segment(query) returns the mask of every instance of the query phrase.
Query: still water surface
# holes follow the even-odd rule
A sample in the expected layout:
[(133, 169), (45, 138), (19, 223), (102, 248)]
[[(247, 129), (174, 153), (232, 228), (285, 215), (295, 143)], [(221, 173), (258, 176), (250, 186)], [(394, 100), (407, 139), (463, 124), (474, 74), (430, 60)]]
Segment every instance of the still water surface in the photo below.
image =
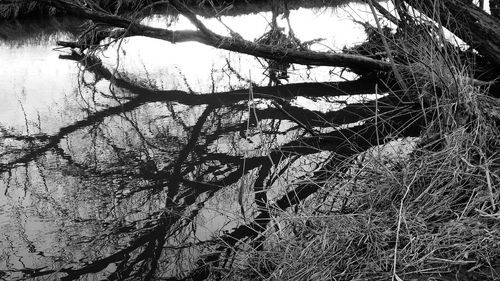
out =
[[(317, 169), (329, 153), (308, 150), (302, 154), (283, 156), (275, 150), (290, 145), (307, 132), (279, 111), (270, 100), (260, 99), (248, 102), (248, 90), (239, 98), (231, 102), (211, 103), (192, 97), (194, 93), (209, 94), (268, 84), (266, 61), (193, 43), (172, 44), (145, 38), (130, 38), (111, 46), (99, 55), (104, 67), (116, 75), (114, 80), (95, 69), (85, 69), (81, 63), (58, 57), (68, 51), (56, 49), (55, 40), (71, 40), (71, 34), (60, 31), (37, 40), (38, 36), (21, 42), (5, 41), (0, 44), (0, 169), (0, 280), (41, 276), (41, 280), (63, 279), (101, 280), (140, 279), (150, 275), (160, 278), (203, 275), (201, 260), (229, 241), (226, 234), (237, 231), (259, 213), (261, 206), (257, 199), (272, 202)], [(336, 50), (362, 41), (364, 37), (361, 27), (353, 23), (350, 16), (355, 11), (361, 13), (367, 9), (355, 5), (344, 9), (305, 10), (293, 11), (290, 18), (296, 36), (303, 41), (324, 38), (322, 43), (311, 46), (316, 50)], [(269, 13), (261, 13), (236, 17), (226, 17), (221, 20), (248, 40), (257, 39), (268, 31)], [(289, 82), (339, 81), (338, 71), (322, 67), (310, 69), (296, 65), (289, 68)], [(295, 107), (323, 112), (340, 109), (343, 105), (327, 99), (299, 97), (289, 101)], [(181, 91), (180, 98), (172, 98), (174, 92), (163, 92), (164, 98), (139, 98), (136, 89), (129, 87), (131, 81), (152, 90)], [(221, 33), (227, 32), (217, 20), (206, 19), (208, 26)], [(167, 20), (157, 17), (146, 21), (151, 25), (165, 26)], [(184, 18), (175, 23), (178, 29), (190, 27)], [(328, 126), (318, 126), (317, 132), (328, 132)], [(246, 212), (240, 212), (239, 196)]]

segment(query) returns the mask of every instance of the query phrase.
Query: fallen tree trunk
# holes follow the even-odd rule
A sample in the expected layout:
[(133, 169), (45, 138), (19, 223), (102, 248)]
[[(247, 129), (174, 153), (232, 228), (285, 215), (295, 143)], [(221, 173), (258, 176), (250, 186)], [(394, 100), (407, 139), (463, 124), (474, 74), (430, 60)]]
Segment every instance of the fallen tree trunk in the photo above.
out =
[[(87, 56), (73, 53), (74, 54), (60, 56), (61, 58), (70, 60), (79, 61), (84, 66), (86, 70), (95, 74), (98, 80), (105, 79), (114, 85), (139, 96), (149, 96), (154, 99), (160, 99), (164, 101), (175, 101), (187, 105), (197, 105), (206, 104), (221, 105), (225, 104), (229, 105), (237, 102), (249, 100), (249, 89), (237, 89), (223, 92), (207, 93), (190, 93), (180, 90), (154, 90), (131, 82), (113, 73), (103, 65), (100, 59), (94, 56)], [(334, 97), (375, 94), (376, 88), (379, 93), (396, 91), (398, 89), (392, 89), (385, 83), (375, 77), (364, 77), (351, 81), (329, 82), (310, 82), (296, 83), (274, 86), (256, 86), (252, 88), (254, 98), (281, 100), (286, 100), (298, 97)]]
[[(308, 51), (302, 51), (279, 46), (260, 44), (235, 37), (222, 36), (214, 33), (204, 27), (188, 9), (177, 5), (176, 8), (181, 9), (181, 13), (190, 19), (197, 27), (199, 31), (185, 30), (176, 31), (168, 29), (151, 27), (139, 23), (131, 19), (85, 8), (79, 5), (62, 0), (38, 0), (47, 4), (66, 11), (77, 16), (90, 19), (96, 22), (104, 23), (112, 27), (123, 28), (119, 31), (108, 31), (99, 38), (121, 38), (133, 36), (142, 36), (159, 39), (174, 43), (193, 41), (218, 48), (268, 59), (274, 60), (285, 63), (293, 63), (307, 65), (315, 65), (339, 67), (346, 67), (360, 69), (387, 71), (391, 70), (391, 66), (388, 62), (356, 55)], [(60, 42), (62, 46), (85, 49), (89, 46), (89, 42), (76, 43)], [(99, 42), (91, 42), (91, 45)]]
[(438, 19), (444, 26), (458, 36), (465, 42), (478, 51), (482, 55), (486, 57), (495, 65), (500, 69), (500, 19), (494, 17), (488, 14), (475, 5), (467, 1), (451, 0), (436, 1), (432, 0), (407, 0), (408, 3), (431, 18), (435, 18), (437, 12)]

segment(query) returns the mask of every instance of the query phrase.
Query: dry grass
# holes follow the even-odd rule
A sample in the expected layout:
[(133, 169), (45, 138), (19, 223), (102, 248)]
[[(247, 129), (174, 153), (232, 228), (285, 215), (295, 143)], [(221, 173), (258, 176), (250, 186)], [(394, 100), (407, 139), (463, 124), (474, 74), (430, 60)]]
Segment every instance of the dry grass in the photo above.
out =
[[(265, 251), (251, 252), (248, 256), (246, 272), (238, 272), (242, 276), (253, 276), (249, 279), (276, 280), (387, 280), (392, 278), (406, 280), (454, 280), (457, 273), (457, 280), (498, 280), (500, 276), (500, 213), (499, 209), (500, 163), (498, 130), (489, 123), (490, 119), (475, 111), (478, 120), (446, 131), (443, 137), (418, 148), (407, 157), (393, 158), (390, 165), (379, 155), (372, 154), (365, 158), (362, 167), (357, 168), (355, 180), (329, 182), (323, 191), (304, 203), (300, 214), (284, 213), (275, 218), (275, 227), (265, 245)], [(346, 204), (339, 204), (339, 200), (344, 198), (347, 193), (348, 199)], [(478, 100), (476, 96), (467, 104), (471, 105)], [(435, 145), (437, 141), (441, 143), (438, 150)], [(326, 192), (330, 200), (323, 200)]]
[[(413, 66), (411, 70), (404, 73), (404, 80), (422, 105), (422, 111), (432, 111), (427, 128), (416, 142), (412, 153), (386, 156), (387, 147), (379, 147), (358, 156), (358, 165), (351, 165), (345, 177), (332, 177), (327, 183), (318, 183), (322, 190), (302, 204), (299, 212), (283, 212), (274, 217), (273, 224), (266, 235), (265, 250), (240, 253), (238, 257), (241, 267), (226, 279), (237, 280), (500, 280), (500, 129), (500, 101), (485, 95), (484, 91), (472, 84), (469, 78), (472, 72), (455, 53), (456, 49), (438, 50), (439, 40), (429, 45), (430, 38), (406, 34), (406, 38), (398, 43)], [(397, 56), (400, 61), (405, 56)]]

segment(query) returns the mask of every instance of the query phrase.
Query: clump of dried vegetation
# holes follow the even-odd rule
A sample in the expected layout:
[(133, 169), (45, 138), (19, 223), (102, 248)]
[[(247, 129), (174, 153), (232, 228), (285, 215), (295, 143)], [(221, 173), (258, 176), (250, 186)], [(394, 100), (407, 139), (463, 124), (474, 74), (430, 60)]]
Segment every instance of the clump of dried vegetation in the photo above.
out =
[[(264, 235), (268, 237), (261, 251), (252, 250), (239, 254), (240, 269), (233, 272), (229, 279), (246, 280), (500, 280), (500, 132), (499, 128), (500, 104), (497, 99), (488, 96), (468, 78), (473, 71), (465, 63), (457, 47), (444, 42), (442, 38), (405, 33), (386, 38), (407, 52), (398, 59), (407, 59), (412, 68), (403, 73), (406, 84), (422, 105), (422, 111), (431, 112), (427, 120), (427, 128), (418, 139), (393, 141), (359, 154), (349, 162), (348, 171), (341, 176), (334, 170), (329, 181), (318, 183), (322, 190), (301, 204), (299, 209), (282, 212), (274, 217), (273, 224)], [(361, 49), (365, 51), (371, 46), (365, 46)]]
[(497, 280), (500, 276), (500, 216), (499, 205), (500, 165), (500, 132), (493, 119), (480, 110), (482, 104), (493, 101), (475, 91), (473, 87), (463, 87), (454, 100), (440, 98), (441, 113), (417, 142), (417, 146), (410, 154), (403, 157), (394, 155), (387, 157), (384, 152), (401, 144), (394, 143), (379, 148), (381, 153), (367, 152), (360, 163), (343, 178), (334, 177), (322, 186), (322, 191), (302, 204), (300, 212), (282, 214), (274, 220), (275, 227), (267, 234), (270, 238), (265, 244), (265, 251), (250, 252), (246, 271), (238, 274), (272, 280), (387, 280), (391, 278), (406, 280), (471, 280)]

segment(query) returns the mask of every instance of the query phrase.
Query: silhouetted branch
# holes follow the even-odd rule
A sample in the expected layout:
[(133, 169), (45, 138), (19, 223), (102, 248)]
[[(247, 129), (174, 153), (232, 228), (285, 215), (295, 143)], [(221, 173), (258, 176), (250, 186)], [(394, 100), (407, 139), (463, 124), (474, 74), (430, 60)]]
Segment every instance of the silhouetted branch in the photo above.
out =
[[(119, 31), (109, 31), (101, 37), (120, 38), (132, 36), (142, 36), (159, 39), (174, 43), (193, 41), (212, 46), (217, 48), (251, 55), (281, 62), (309, 65), (315, 65), (345, 67), (350, 67), (359, 69), (378, 70), (388, 71), (392, 68), (388, 62), (373, 59), (361, 56), (333, 53), (325, 53), (310, 51), (302, 51), (283, 47), (260, 44), (238, 38), (222, 36), (204, 29), (194, 20), (194, 24), (203, 31), (193, 31), (187, 30), (177, 31), (161, 28), (156, 28), (144, 25), (130, 19), (84, 8), (80, 5), (61, 0), (39, 0), (69, 13), (98, 22), (105, 23), (114, 27), (123, 28)], [(79, 49), (84, 49), (89, 47), (88, 43), (71, 43), (63, 42), (62, 45), (75, 47), (79, 45)], [(181, 8), (182, 12), (190, 19), (190, 15), (186, 10)], [(91, 45), (95, 45), (99, 42), (92, 42)]]

